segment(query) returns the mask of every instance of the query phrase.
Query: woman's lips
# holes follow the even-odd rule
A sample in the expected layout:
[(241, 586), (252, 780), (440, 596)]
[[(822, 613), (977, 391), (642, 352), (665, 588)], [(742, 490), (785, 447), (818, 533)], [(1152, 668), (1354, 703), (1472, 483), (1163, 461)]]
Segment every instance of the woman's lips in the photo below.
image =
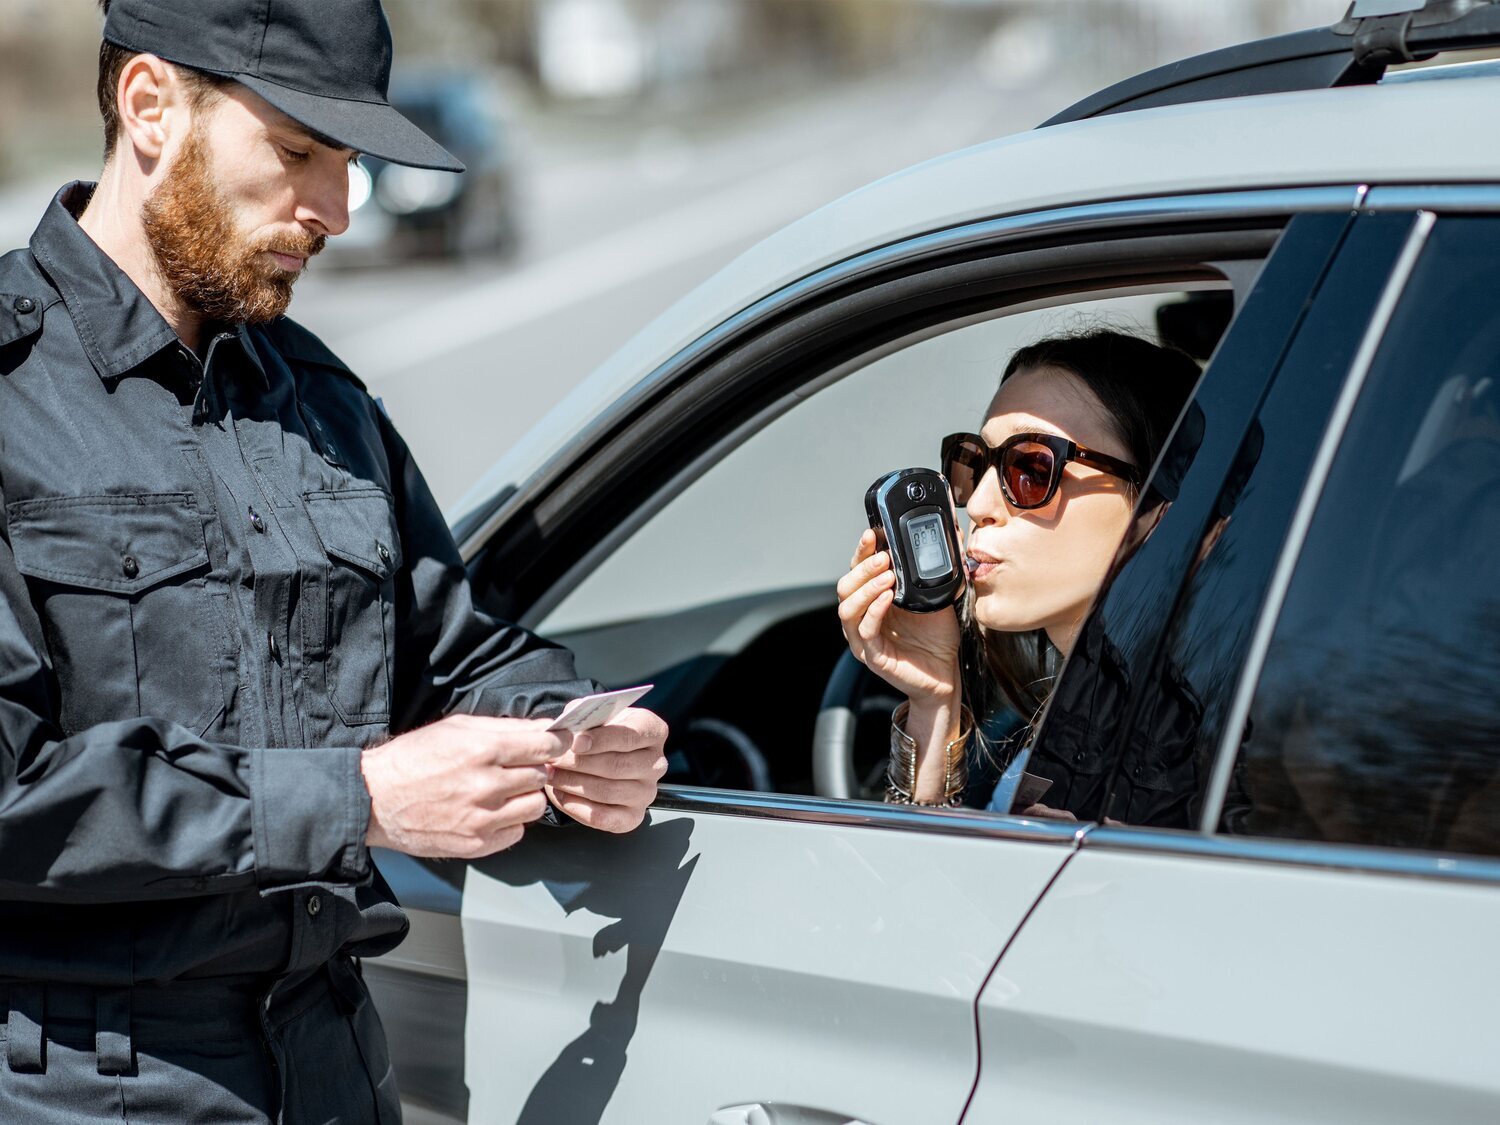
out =
[(976, 582), (981, 581), (998, 569), (1001, 561), (981, 551), (970, 550), (966, 554), (965, 561), (969, 579)]

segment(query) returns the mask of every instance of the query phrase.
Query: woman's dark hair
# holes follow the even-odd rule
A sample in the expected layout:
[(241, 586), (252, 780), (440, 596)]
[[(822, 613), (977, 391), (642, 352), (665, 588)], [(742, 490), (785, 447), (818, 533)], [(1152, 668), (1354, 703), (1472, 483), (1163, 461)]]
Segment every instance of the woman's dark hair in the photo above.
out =
[[(121, 47), (101, 38), (96, 95), (104, 129), (104, 159), (107, 164), (113, 153), (120, 127), (117, 103), (117, 93), (120, 79), (126, 64), (142, 52)], [(183, 81), (194, 108), (201, 106), (228, 86), (234, 80), (176, 65), (176, 70)], [(101, 11), (107, 17), (111, 0), (99, 0)]]
[[(1095, 329), (1076, 334), (1047, 338), (1016, 351), (1006, 367), (1000, 383), (1019, 372), (1051, 367), (1066, 371), (1082, 382), (1099, 402), (1130, 458), (1143, 477), (1150, 471), (1201, 373), (1198, 364), (1185, 353), (1117, 330)], [(980, 666), (985, 674), (979, 677), (985, 689), (971, 696), (983, 708), (993, 689), (998, 689), (1005, 702), (1027, 721), (1033, 723), (1049, 693), (1056, 662), (1045, 632), (1008, 633), (970, 628), (969, 632), (969, 667)]]

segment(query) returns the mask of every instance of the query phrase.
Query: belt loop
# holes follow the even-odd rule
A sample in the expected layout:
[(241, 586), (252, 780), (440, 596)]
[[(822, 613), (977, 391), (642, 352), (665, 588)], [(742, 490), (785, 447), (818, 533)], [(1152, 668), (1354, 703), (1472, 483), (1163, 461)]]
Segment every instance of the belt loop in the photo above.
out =
[(43, 1024), (45, 1017), (45, 987), (41, 982), (10, 985), (10, 1005), (6, 1023), (8, 1064), (12, 1072), (33, 1073), (45, 1073)]
[(100, 1075), (125, 1076), (134, 1074), (134, 1057), (131, 1033), (131, 993), (129, 988), (100, 988), (96, 995), (96, 1040), (97, 1070)]

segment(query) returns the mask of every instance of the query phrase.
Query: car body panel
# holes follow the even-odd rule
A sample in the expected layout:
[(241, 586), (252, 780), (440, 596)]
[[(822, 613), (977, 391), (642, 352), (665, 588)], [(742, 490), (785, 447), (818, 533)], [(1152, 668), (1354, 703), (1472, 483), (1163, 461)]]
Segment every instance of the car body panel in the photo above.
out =
[(1003, 957), (979, 1004), (984, 1066), (966, 1122), (1103, 1120), (1150, 1125), (1212, 1121), (1232, 1125), (1355, 1120), (1372, 1123), (1500, 1120), (1500, 1069), (1495, 1066), (1494, 1014), (1500, 995), (1492, 938), (1500, 927), (1500, 896), (1490, 887), (1334, 870), (1093, 849), (1086, 844), (1068, 865)]
[(756, 245), (670, 308), (603, 364), (507, 453), (452, 509), (455, 519), (529, 475), (592, 417), (667, 359), (750, 304), (828, 265), (917, 234), (1038, 209), (1189, 193), (1355, 183), (1376, 184), (1493, 182), (1496, 169), (1489, 138), (1500, 101), (1500, 79), (1477, 67), (1464, 81), (1414, 82), (1239, 98), (1126, 113), (1009, 136), (943, 156), (878, 181), (825, 206)]
[[(849, 1115), (880, 1125), (931, 1125), (958, 1121), (978, 1069), (972, 1008), (993, 961), (1072, 850), (1071, 830), (1039, 825), (1035, 839), (997, 839), (974, 833), (920, 835), (857, 824), (768, 823), (747, 817), (657, 810), (648, 826), (625, 838), (571, 829), (532, 833), (518, 848), (471, 867), (462, 912), (470, 989), (466, 1035), (471, 1120), (499, 1122), (705, 1122), (720, 1108), (759, 1101)], [(840, 802), (845, 817), (862, 807)], [(876, 818), (887, 810), (863, 805)]]
[[(412, 946), (381, 966), (468, 989), (439, 1022), (408, 1020), (411, 1035), (462, 1032), (471, 1121), (704, 1122), (731, 1106), (776, 1105), (798, 1119), (871, 1123), (1118, 1118), (1125, 1121), (1454, 1120), (1500, 1117), (1500, 1089), (1487, 1022), (1500, 990), (1484, 944), (1500, 919), (1494, 888), (1354, 870), (1346, 854), (1303, 846), (1292, 861), (1268, 859), (1266, 843), (847, 802), (769, 793), (667, 790), (645, 828), (621, 838), (573, 827), (532, 829), (519, 847), (466, 868), (459, 923), (451, 869), (421, 902), (394, 886), (421, 910)], [(1338, 307), (1361, 325), (1390, 264), (1376, 253), (1363, 286), (1329, 272), (1345, 303), (1311, 300), (1328, 261), (1348, 265), (1343, 228), (1409, 224), (1411, 215), (1350, 218), (1365, 206), (1410, 211), (1432, 184), (1466, 208), (1497, 178), (1492, 136), (1500, 74), (1452, 67), (1457, 81), (1421, 80), (1167, 107), (1058, 126), (977, 146), (894, 175), (826, 207), (753, 248), (668, 311), (570, 395), (458, 505), (489, 513), (476, 541), (525, 523), (493, 500), (517, 483), (552, 502), (560, 449), (581, 462), (616, 436), (602, 420), (695, 367), (685, 361), (729, 333), (770, 336), (762, 311), (882, 255), (917, 273), (931, 260), (905, 240), (960, 243), (977, 223), (1064, 240), (1127, 216), (1158, 221), (1194, 196), (1267, 217), (1319, 210), (1300, 270), (1260, 275), (1288, 307), (1251, 297), (1241, 335), (1274, 312), (1261, 352), (1242, 347), (1236, 361), (1259, 371), (1207, 425), (1226, 427), (1221, 460), (1228, 465), (1307, 315)], [(797, 588), (764, 601), (694, 607), (691, 626), (653, 637), (654, 619), (573, 620), (586, 655), (625, 678), (644, 661), (677, 667), (738, 652), (757, 623), (816, 607), (817, 592)], [(1200, 526), (1228, 471), (1198, 463), (1205, 476), (1178, 496), (1175, 523)], [(1181, 561), (1153, 605), (1162, 620), (1174, 619), (1187, 562)], [(430, 1104), (460, 1107), (429, 1043)], [(1172, 546), (1170, 518), (1136, 558)], [(764, 704), (785, 729), (786, 691)], [(1340, 379), (1347, 357), (1325, 352), (1331, 381)], [(1320, 425), (1327, 405), (1309, 401), (1310, 425)], [(1160, 637), (1141, 634), (1144, 662)], [(756, 432), (752, 416), (728, 443)]]

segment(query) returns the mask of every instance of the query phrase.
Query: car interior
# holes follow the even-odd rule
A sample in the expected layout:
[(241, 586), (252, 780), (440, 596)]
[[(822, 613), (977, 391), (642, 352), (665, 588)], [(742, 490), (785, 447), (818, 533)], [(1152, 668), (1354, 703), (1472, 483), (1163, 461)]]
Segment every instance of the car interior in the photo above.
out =
[(828, 690), (846, 650), (836, 614), (834, 588), (866, 523), (861, 497), (872, 480), (895, 468), (936, 465), (942, 434), (977, 427), (1010, 353), (1042, 337), (1108, 326), (1176, 346), (1205, 362), (1232, 318), (1236, 298), (1227, 278), (1182, 285), (1072, 294), (965, 318), (844, 364), (802, 389), (683, 473), (660, 506), (615, 548), (565, 587), (533, 628), (573, 649), (582, 672), (611, 687), (655, 683), (645, 702), (672, 724), (667, 783), (798, 795), (817, 792), (810, 750), (819, 716), (831, 695), (855, 713), (853, 792), (827, 795), (871, 796), (879, 791), (894, 693), (862, 668), (847, 687)]

